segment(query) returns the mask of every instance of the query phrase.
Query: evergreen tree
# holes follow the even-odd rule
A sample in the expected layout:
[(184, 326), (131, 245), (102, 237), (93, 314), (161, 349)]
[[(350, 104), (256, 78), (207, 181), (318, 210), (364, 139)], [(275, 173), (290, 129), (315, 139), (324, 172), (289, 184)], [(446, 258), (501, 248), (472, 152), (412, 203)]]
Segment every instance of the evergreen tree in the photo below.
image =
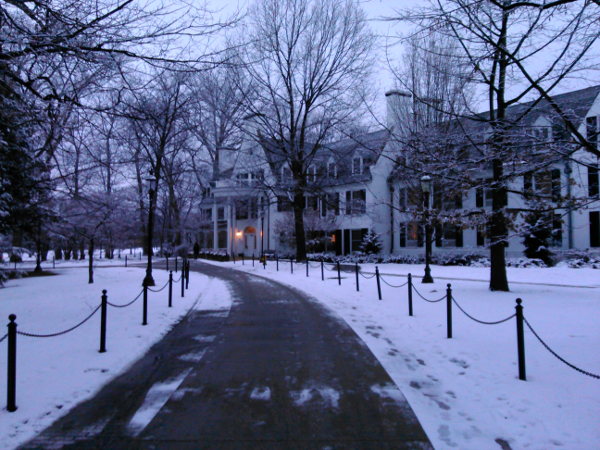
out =
[(367, 254), (374, 254), (378, 253), (383, 249), (383, 245), (380, 238), (380, 235), (371, 230), (370, 229), (364, 237), (362, 242), (360, 246), (360, 250)]
[(545, 215), (533, 213), (527, 216), (525, 220), (525, 232), (523, 242), (525, 248), (524, 253), (527, 258), (536, 258), (541, 260), (548, 266), (553, 266), (553, 261), (551, 257), (552, 253), (549, 249), (549, 245), (552, 238), (552, 231), (549, 225), (549, 218)]

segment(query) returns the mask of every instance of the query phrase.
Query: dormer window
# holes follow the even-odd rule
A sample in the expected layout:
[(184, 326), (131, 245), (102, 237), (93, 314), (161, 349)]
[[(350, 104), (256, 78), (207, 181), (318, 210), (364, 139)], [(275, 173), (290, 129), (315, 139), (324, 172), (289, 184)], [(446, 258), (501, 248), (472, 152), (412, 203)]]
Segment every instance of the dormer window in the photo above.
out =
[(337, 178), (337, 167), (335, 163), (334, 162), (330, 162), (328, 163), (327, 164), (327, 174), (328, 178), (333, 179)]
[(281, 170), (281, 181), (284, 183), (293, 181), (292, 180), (292, 173), (290, 168), (286, 166), (283, 166)]
[(317, 174), (316, 167), (313, 163), (313, 165), (310, 165), (307, 169), (307, 177), (306, 175), (307, 182), (316, 182), (317, 178)]
[(352, 159), (352, 173), (353, 175), (357, 175), (362, 174), (363, 170), (363, 161), (361, 157), (356, 157)]

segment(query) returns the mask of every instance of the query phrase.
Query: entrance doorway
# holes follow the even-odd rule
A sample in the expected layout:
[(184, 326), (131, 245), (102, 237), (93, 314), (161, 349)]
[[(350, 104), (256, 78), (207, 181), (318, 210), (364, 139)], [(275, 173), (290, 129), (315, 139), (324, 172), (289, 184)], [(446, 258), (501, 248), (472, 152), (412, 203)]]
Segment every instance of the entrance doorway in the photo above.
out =
[(257, 257), (259, 257), (257, 247), (257, 235), (255, 227), (248, 226), (244, 231), (244, 239), (243, 237), (244, 245), (244, 255), (247, 257), (251, 257), (253, 253)]

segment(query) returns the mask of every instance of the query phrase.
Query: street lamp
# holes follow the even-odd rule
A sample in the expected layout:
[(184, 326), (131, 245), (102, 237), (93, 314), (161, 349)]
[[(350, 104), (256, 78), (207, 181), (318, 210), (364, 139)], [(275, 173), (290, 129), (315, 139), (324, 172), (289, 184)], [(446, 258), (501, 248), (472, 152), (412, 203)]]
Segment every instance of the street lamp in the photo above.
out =
[(429, 175), (424, 175), (421, 179), (421, 185), (424, 197), (424, 215), (425, 223), (426, 245), (426, 255), (425, 262), (426, 260), (425, 274), (422, 280), (422, 283), (433, 283), (434, 281), (431, 276), (430, 263), (432, 248), (432, 234), (431, 225), (429, 220), (430, 210), (430, 197), (432, 180)]
[(143, 281), (143, 286), (156, 286), (152, 274), (152, 248), (153, 226), (153, 198), (157, 188), (157, 180), (154, 175), (153, 170), (150, 169), (149, 176), (146, 180), (148, 189), (149, 199), (148, 233), (147, 240), (147, 250), (148, 260), (146, 272), (146, 275)]

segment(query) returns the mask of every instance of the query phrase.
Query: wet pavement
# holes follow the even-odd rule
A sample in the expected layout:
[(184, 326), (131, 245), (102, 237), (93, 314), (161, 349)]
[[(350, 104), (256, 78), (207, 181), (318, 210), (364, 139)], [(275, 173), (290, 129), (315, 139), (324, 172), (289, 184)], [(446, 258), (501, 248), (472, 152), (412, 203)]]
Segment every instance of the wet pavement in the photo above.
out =
[(21, 449), (108, 449), (112, 450), (281, 449), (433, 449), (408, 403), (373, 354), (345, 322), (305, 294), (271, 280), (192, 260), (191, 270), (226, 281), (234, 300), (230, 311), (192, 311), (126, 373), (111, 382), (94, 398), (79, 405)]

